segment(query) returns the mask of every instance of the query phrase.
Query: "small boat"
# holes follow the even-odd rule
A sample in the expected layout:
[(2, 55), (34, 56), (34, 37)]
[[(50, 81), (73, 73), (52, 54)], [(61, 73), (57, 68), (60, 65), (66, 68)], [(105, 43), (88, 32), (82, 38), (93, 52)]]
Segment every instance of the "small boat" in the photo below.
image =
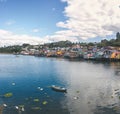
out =
[(51, 86), (52, 90), (59, 92), (67, 92), (67, 89), (63, 87), (53, 85)]

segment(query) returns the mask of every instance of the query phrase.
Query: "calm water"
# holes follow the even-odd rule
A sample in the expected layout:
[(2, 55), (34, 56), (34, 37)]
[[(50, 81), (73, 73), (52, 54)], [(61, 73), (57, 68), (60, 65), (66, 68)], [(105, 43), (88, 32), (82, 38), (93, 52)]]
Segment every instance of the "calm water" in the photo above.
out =
[[(17, 57), (14, 55), (0, 55), (0, 105), (7, 104), (7, 107), (4, 108), (3, 114), (119, 114), (120, 112), (120, 63), (116, 62), (117, 63), (99, 63), (84, 61), (70, 61), (62, 59), (48, 58), (42, 58), (30, 56), (21, 56)], [(53, 91), (50, 87), (52, 85), (59, 85), (67, 88), (67, 93), (61, 93)], [(15, 107), (23, 104), (25, 111), (18, 111)], [(9, 98), (4, 98), (3, 95), (10, 92), (13, 93), (13, 96)], [(34, 99), (39, 99), (39, 102), (35, 102)], [(42, 102), (48, 102), (45, 104)]]

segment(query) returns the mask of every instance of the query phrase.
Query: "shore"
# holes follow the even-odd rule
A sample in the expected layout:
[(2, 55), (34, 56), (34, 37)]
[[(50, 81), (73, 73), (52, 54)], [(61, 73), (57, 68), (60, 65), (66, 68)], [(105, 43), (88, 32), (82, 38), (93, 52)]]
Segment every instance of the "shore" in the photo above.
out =
[(18, 55), (11, 53), (0, 53), (0, 55), (13, 55), (17, 56), (21, 55), (26, 56), (31, 56), (40, 57), (53, 58), (59, 58), (71, 60), (75, 61), (73, 60), (82, 61), (92, 61), (105, 62), (120, 62), (120, 59), (112, 58), (90, 58), (76, 57), (72, 57), (68, 56), (70, 57), (58, 56), (45, 56), (31, 55), (27, 54), (29, 55), (20, 54), (16, 54)]

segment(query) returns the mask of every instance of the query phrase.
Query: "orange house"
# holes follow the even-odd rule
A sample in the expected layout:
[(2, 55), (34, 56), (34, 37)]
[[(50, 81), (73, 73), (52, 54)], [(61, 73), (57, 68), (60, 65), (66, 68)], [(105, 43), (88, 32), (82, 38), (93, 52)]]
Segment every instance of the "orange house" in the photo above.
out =
[(114, 52), (111, 54), (111, 58), (114, 59), (120, 59), (120, 52)]
[(62, 51), (58, 51), (56, 52), (58, 56), (62, 56), (63, 54), (63, 52)]

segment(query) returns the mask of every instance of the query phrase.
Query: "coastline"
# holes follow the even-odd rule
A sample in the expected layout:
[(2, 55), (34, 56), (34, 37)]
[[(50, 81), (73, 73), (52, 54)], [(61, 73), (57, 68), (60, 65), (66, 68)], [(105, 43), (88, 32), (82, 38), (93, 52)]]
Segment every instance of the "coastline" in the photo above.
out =
[(14, 53), (0, 53), (0, 55), (4, 54), (2, 55), (7, 54), (13, 55), (12, 54)]
[(68, 60), (73, 61), (89, 61), (102, 62), (120, 62), (120, 59), (110, 58), (88, 58), (74, 57), (67, 57), (67, 58), (63, 56), (41, 56), (31, 55), (27, 54), (29, 55), (20, 54), (6, 53), (0, 53), (0, 55), (14, 55), (19, 56), (17, 55), (30, 56), (40, 57), (51, 58), (59, 58)]

